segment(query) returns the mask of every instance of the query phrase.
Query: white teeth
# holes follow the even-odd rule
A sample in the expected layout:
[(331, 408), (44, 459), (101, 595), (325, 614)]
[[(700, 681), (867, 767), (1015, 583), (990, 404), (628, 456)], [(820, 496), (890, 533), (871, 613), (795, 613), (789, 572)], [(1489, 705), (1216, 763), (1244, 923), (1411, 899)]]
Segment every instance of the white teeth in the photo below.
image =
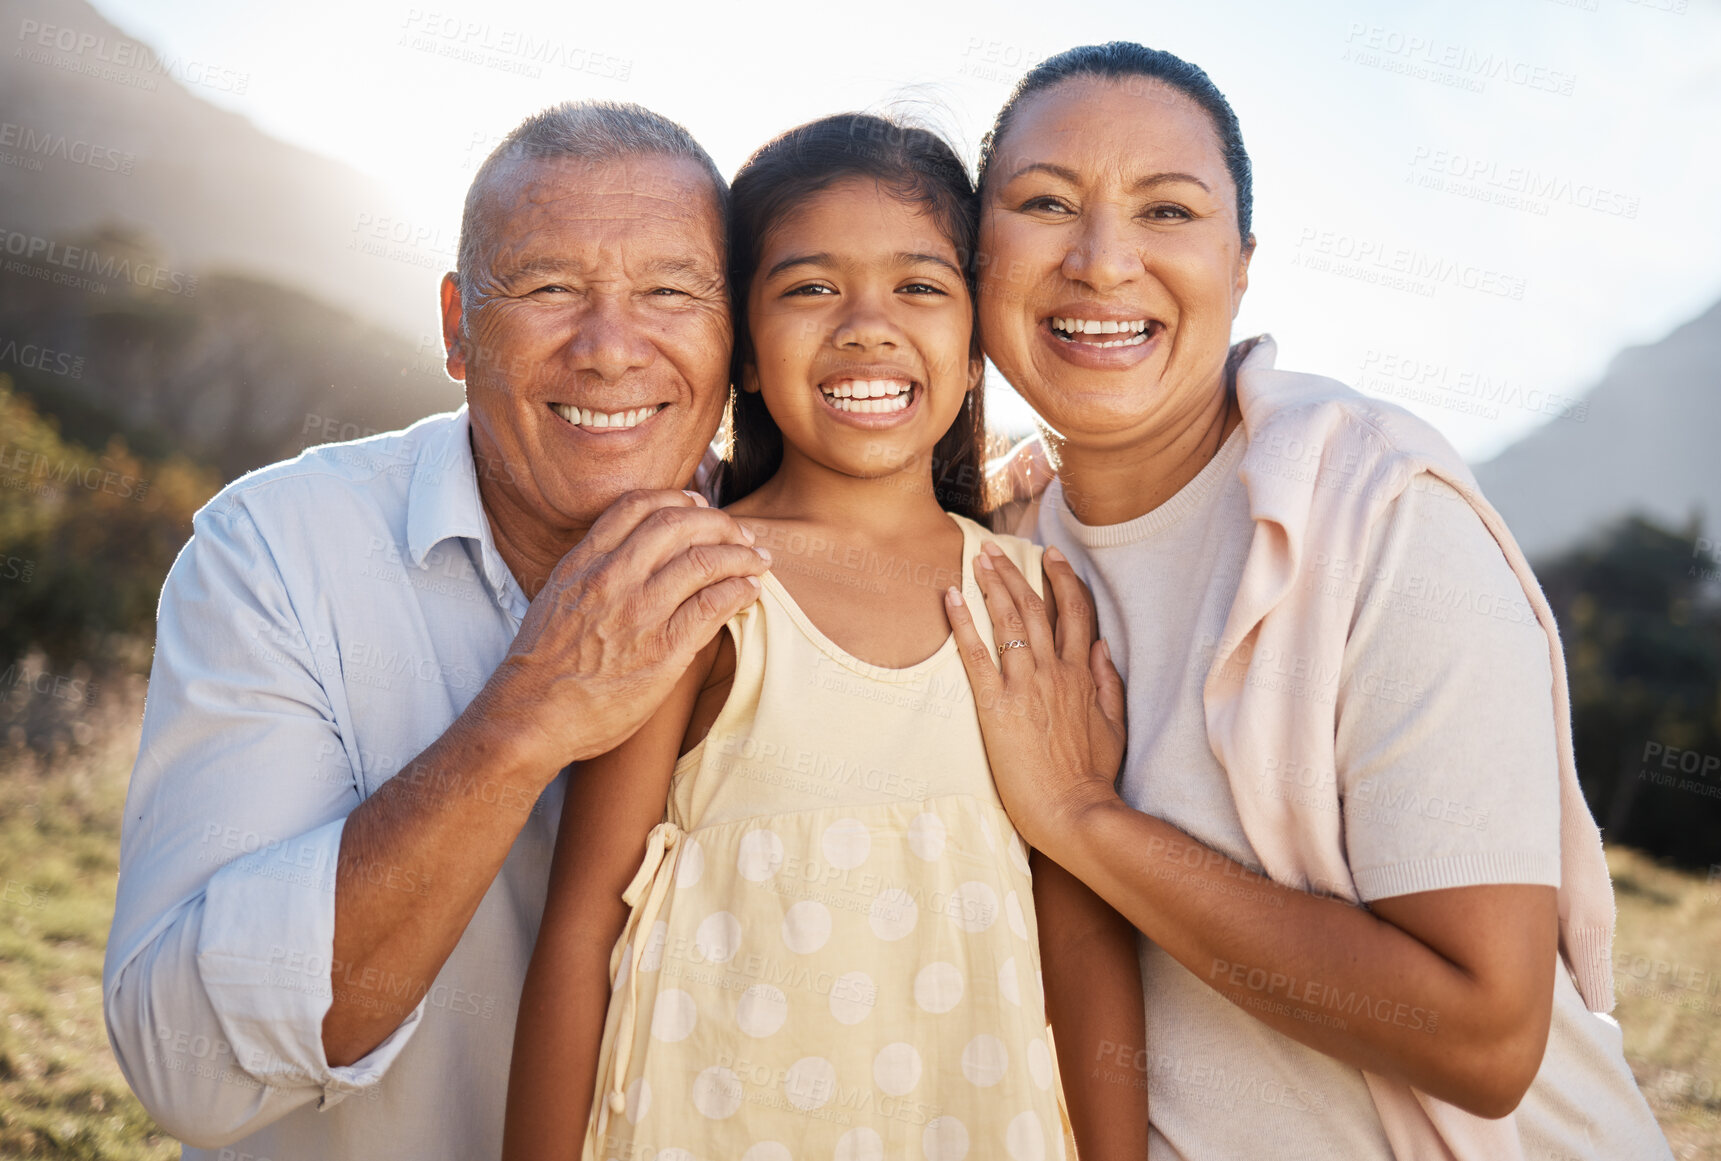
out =
[(1150, 323), (1146, 319), (1115, 321), (1117, 320), (1094, 320), (1069, 317), (1055, 317), (1050, 320), (1052, 328), (1070, 334), (1090, 334), (1143, 333)]
[(903, 410), (909, 403), (913, 385), (906, 380), (883, 379), (879, 380), (844, 380), (820, 390), (840, 410), (863, 413), (879, 413)]
[(611, 413), (601, 412), (565, 404), (552, 404), (553, 409), (571, 424), (596, 430), (612, 430), (629, 429), (638, 425), (655, 414), (659, 408), (652, 406)]

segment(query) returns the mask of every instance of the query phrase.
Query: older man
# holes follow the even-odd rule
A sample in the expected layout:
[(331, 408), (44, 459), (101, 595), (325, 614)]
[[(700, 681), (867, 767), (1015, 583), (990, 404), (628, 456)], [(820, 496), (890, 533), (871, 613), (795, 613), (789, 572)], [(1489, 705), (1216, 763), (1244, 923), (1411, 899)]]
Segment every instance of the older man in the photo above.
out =
[(731, 336), (724, 273), (724, 180), (685, 129), (634, 105), (564, 104), (525, 121), (482, 166), (466, 199), (458, 267), (441, 292), (449, 372), (466, 383), (467, 407), (387, 436), (318, 450), (240, 479), (204, 508), (164, 587), (143, 738), (127, 805), (118, 899), (103, 981), (109, 1033), (127, 1079), (161, 1126), (190, 1143), (186, 1156), (230, 1159), (477, 1158), (498, 1154), (517, 999), (541, 910), (560, 801), (559, 771), (626, 738), (654, 708), (697, 649), (754, 596), (768, 559), (730, 519), (683, 491), (724, 409)]

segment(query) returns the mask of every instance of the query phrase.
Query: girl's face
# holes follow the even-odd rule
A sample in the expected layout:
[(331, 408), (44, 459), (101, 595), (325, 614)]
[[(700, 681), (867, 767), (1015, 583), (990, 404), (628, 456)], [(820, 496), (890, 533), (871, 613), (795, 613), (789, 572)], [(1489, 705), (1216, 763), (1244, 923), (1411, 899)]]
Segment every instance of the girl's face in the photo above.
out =
[(754, 358), (744, 371), (743, 389), (760, 392), (784, 439), (785, 459), (798, 455), (844, 475), (872, 479), (907, 471), (927, 473), (930, 453), (957, 416), (965, 393), (978, 387), (984, 363), (971, 355), (972, 307), (958, 255), (932, 215), (863, 179), (845, 179), (810, 197), (769, 231), (749, 294), (748, 315)]
[(1027, 99), (998, 149), (982, 208), (981, 334), (990, 359), (1051, 427), (1077, 447), (1126, 448), (1208, 400), (1221, 382), (1232, 322), (1245, 291), (1250, 252), (1239, 235), (1234, 186), (1209, 117), (1192, 99), (1161, 83), (1076, 78)]

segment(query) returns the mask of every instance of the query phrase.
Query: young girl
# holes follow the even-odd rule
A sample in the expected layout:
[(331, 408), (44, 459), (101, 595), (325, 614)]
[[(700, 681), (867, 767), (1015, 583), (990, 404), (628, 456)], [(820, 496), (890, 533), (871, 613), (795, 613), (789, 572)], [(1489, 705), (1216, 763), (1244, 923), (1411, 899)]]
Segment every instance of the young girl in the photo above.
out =
[[(1069, 874), (1025, 851), (994, 790), (968, 682), (942, 607), (947, 587), (983, 601), (970, 568), (988, 552), (1002, 552), (1039, 581), (1039, 549), (981, 528), (982, 362), (974, 333), (975, 198), (962, 162), (935, 134), (872, 117), (849, 114), (813, 122), (769, 142), (739, 171), (732, 188), (731, 273), (738, 310), (733, 446), (719, 477), (720, 499), (774, 557), (758, 602), (730, 622), (651, 721), (616, 751), (582, 765), (570, 781), (542, 927), (522, 999), (510, 1083), (505, 1151), (509, 1158), (750, 1161), (1063, 1157), (1070, 1125), (1084, 1159), (1146, 1156), (1146, 1083), (1138, 1052), (1144, 1024), (1133, 929)], [(1056, 1017), (1064, 1088), (1046, 1029)]]

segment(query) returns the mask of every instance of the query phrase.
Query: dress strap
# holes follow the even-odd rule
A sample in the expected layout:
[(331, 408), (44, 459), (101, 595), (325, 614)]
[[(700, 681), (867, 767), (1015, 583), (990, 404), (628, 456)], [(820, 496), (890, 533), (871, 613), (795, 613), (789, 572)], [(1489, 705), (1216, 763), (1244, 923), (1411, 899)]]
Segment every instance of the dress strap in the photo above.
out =
[(602, 1141), (611, 1114), (624, 1112), (626, 1105), (625, 1085), (633, 1044), (638, 1008), (638, 967), (674, 873), (676, 860), (672, 855), (684, 833), (676, 823), (664, 820), (653, 827), (648, 836), (645, 854), (640, 867), (622, 895), (622, 901), (632, 909), (611, 958), (610, 977), (613, 990), (626, 952), (626, 981), (620, 1000), (619, 1016), (608, 1064), (609, 1076), (602, 1081), (602, 1099), (593, 1121), (597, 1141)]

